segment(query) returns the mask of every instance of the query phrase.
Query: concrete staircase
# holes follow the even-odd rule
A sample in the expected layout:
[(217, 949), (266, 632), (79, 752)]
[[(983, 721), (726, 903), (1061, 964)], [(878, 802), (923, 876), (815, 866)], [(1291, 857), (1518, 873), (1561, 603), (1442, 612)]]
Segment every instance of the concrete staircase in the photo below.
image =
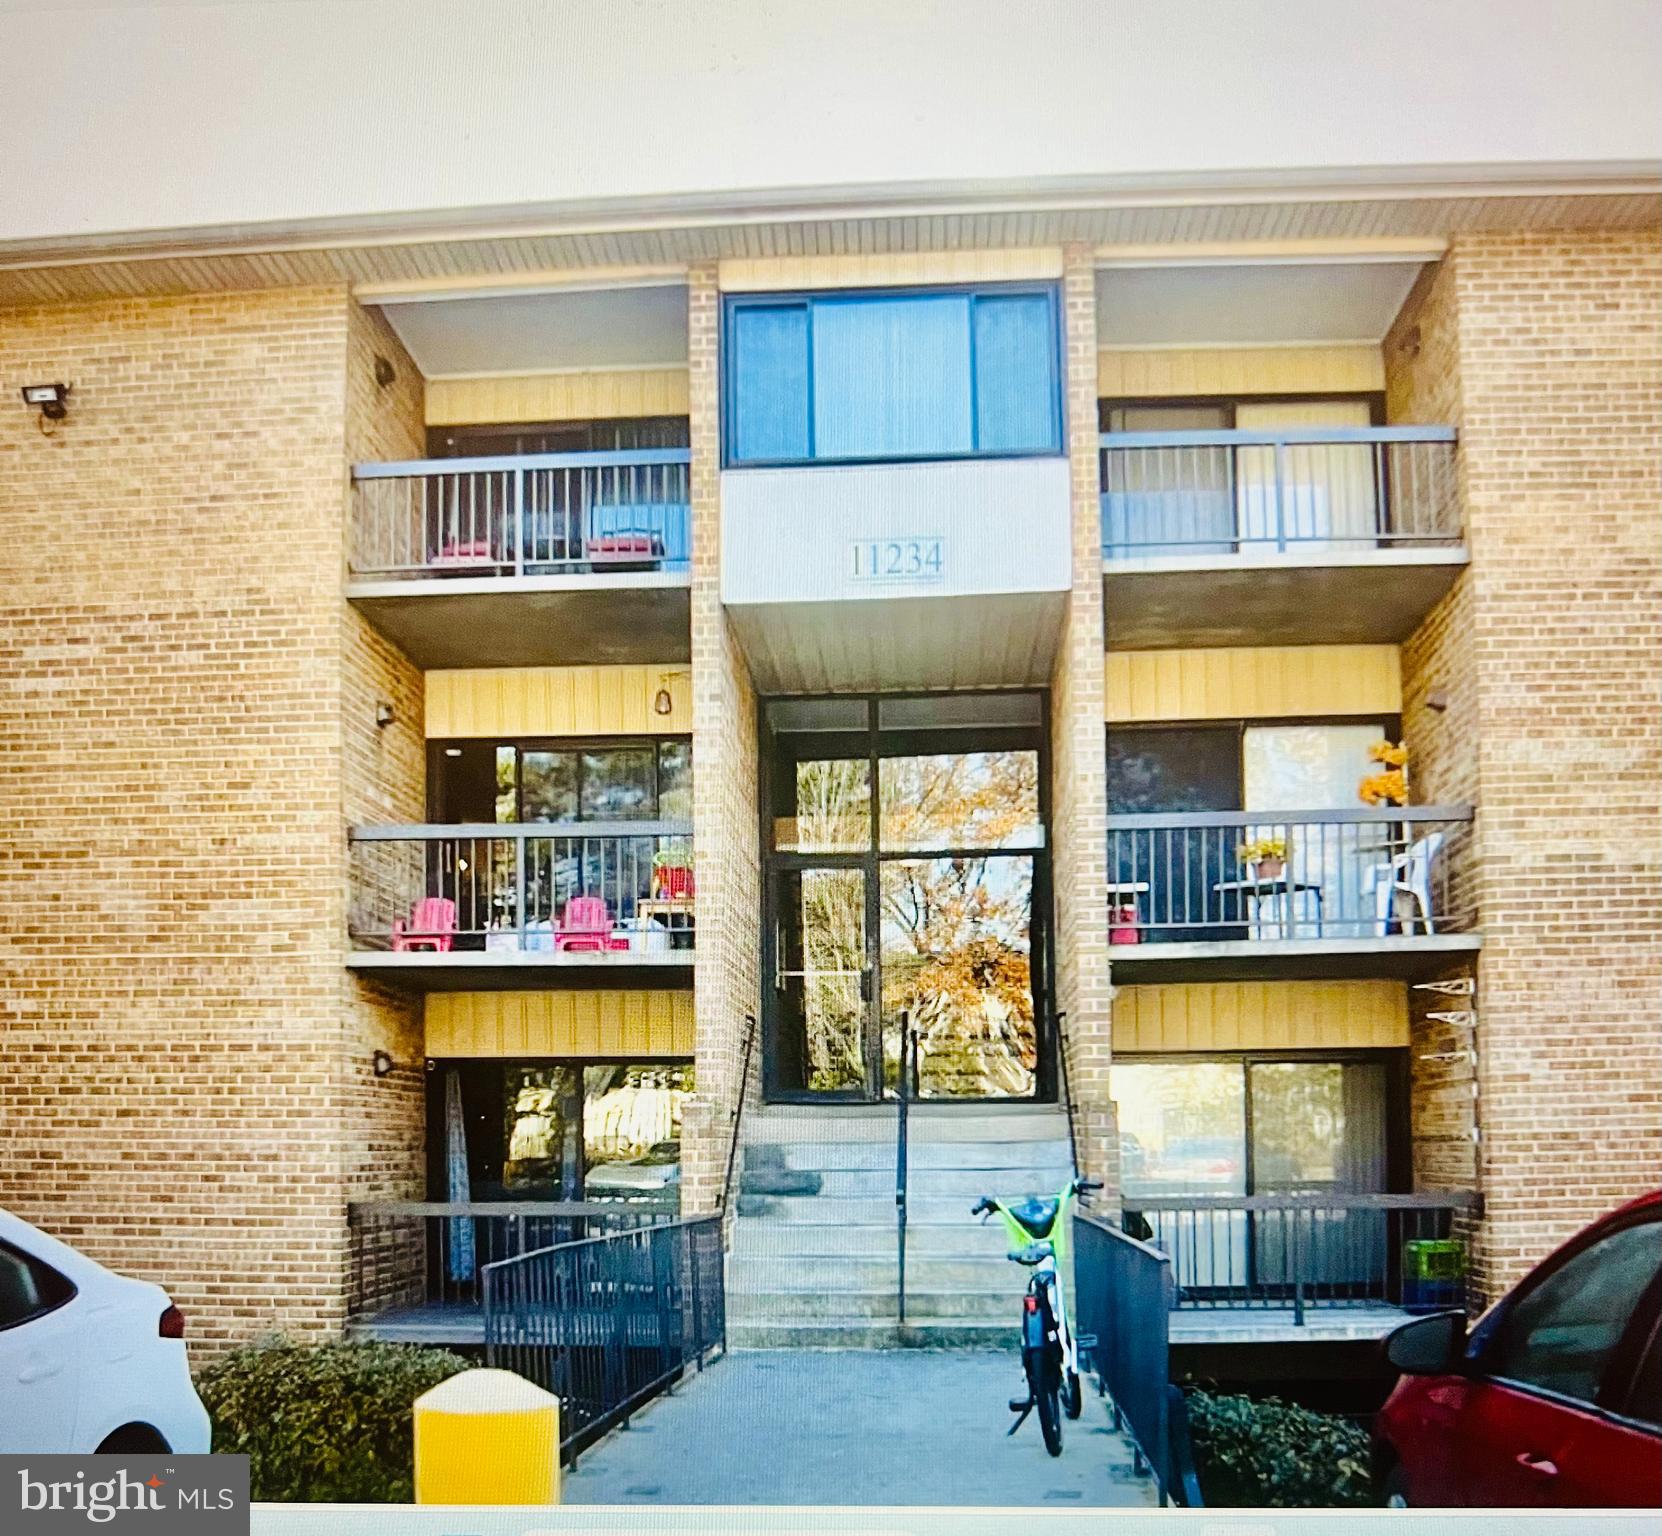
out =
[(969, 1215), (981, 1194), (1005, 1197), (1054, 1193), (1073, 1172), (1065, 1114), (1057, 1107), (916, 1105), (910, 1112), (905, 1328), (899, 1324), (896, 1213), (896, 1107), (773, 1106), (747, 1113), (727, 1287), (728, 1343), (737, 1348), (1014, 1347), (1024, 1272), (1007, 1262), (1003, 1227)]

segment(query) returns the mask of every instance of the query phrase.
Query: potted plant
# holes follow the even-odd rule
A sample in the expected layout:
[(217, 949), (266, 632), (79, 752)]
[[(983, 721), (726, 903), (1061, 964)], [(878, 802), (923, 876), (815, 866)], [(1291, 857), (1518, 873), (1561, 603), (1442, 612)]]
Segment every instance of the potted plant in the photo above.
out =
[(1284, 874), (1288, 840), (1283, 835), (1266, 835), (1257, 837), (1237, 847), (1236, 856), (1240, 862), (1250, 867), (1253, 880), (1268, 881), (1280, 878)]
[(1371, 806), (1404, 806), (1408, 799), (1408, 750), (1405, 743), (1393, 743), (1384, 739), (1369, 748), (1369, 758), (1381, 767), (1379, 771), (1363, 779), (1359, 787), (1359, 799)]
[(668, 900), (689, 899), (694, 895), (693, 856), (690, 844), (685, 839), (673, 839), (666, 842), (654, 853), (652, 865), (654, 895)]

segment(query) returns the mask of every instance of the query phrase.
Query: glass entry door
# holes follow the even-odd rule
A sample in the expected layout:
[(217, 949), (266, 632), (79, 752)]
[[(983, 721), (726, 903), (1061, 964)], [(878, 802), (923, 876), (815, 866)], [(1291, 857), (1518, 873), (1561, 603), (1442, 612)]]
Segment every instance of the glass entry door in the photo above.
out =
[(898, 1093), (907, 1027), (917, 1034), (916, 1096), (927, 1099), (1031, 1099), (1052, 1086), (1043, 1076), (1048, 874), (1041, 789), (1042, 720), (1036, 695), (956, 696), (950, 701), (917, 698), (774, 701), (764, 713), (766, 749), (767, 902), (764, 949), (772, 980), (766, 996), (766, 1081), (770, 1098), (873, 1100)]
[(866, 871), (858, 865), (777, 869), (774, 878), (774, 907), (777, 919), (775, 1020), (773, 1032), (774, 1070), (782, 1080), (817, 1098), (871, 1098), (876, 1083), (878, 1045), (873, 1032), (873, 967), (867, 940), (868, 883)]

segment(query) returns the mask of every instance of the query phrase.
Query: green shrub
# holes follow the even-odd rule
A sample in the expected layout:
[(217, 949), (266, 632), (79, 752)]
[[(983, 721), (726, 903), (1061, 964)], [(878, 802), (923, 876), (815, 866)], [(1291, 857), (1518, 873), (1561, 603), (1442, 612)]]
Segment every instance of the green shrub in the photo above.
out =
[(1260, 1400), (1188, 1389), (1185, 1394), (1197, 1475), (1208, 1507), (1340, 1507), (1373, 1503), (1369, 1471), (1369, 1436), (1348, 1419), (1317, 1412), (1273, 1398)]
[(213, 1362), (199, 1376), (196, 1387), (213, 1420), (213, 1450), (250, 1455), (252, 1498), (266, 1501), (396, 1503), (412, 1502), (412, 1404), (418, 1396), (471, 1364), (446, 1350), (380, 1343), (300, 1345), (279, 1340), (241, 1348)]

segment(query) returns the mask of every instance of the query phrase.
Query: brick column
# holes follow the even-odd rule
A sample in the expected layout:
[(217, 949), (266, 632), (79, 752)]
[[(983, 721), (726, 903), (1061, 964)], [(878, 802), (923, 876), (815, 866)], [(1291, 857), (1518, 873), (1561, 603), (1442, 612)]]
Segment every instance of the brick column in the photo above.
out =
[[(716, 1209), (728, 1154), (746, 1014), (759, 1012), (760, 912), (760, 860), (757, 817), (757, 706), (745, 661), (730, 630), (720, 592), (719, 294), (715, 263), (695, 265), (689, 273), (689, 390), (692, 548), (691, 617), (694, 783), (694, 839), (698, 910), (698, 940), (694, 966), (696, 1091), (683, 1110), (683, 1209), (690, 1213)], [(752, 1063), (750, 1098), (758, 1097), (759, 1051)]]
[(1056, 1008), (1067, 1016), (1064, 1025), (1081, 1158), (1089, 1175), (1109, 1183), (1107, 1205), (1117, 1196), (1117, 1138), (1109, 1086), (1111, 990), (1107, 952), (1105, 682), (1096, 357), (1095, 276), (1089, 246), (1071, 245), (1065, 249), (1063, 286), (1067, 430), (1071, 471), (1072, 583), (1051, 683), (1052, 846), (1056, 915)]
[[(1472, 893), (1485, 943), (1476, 972), (1477, 1175), (1487, 1206), (1474, 1253), (1477, 1290), (1491, 1297), (1592, 1216), (1653, 1185), (1662, 1159), (1662, 817), (1654, 782), (1662, 741), (1656, 662), (1662, 635), (1662, 521), (1655, 492), (1662, 473), (1662, 261), (1654, 231), (1565, 231), (1462, 236), (1412, 297), (1385, 344), (1393, 421), (1452, 421), (1461, 428), (1460, 477), (1471, 566), (1404, 649), (1405, 718), (1420, 800), (1470, 799), (1477, 805), (1476, 837), (1456, 876)], [(1430, 1121), (1437, 1096), (1423, 1092), (1416, 1120)]]

